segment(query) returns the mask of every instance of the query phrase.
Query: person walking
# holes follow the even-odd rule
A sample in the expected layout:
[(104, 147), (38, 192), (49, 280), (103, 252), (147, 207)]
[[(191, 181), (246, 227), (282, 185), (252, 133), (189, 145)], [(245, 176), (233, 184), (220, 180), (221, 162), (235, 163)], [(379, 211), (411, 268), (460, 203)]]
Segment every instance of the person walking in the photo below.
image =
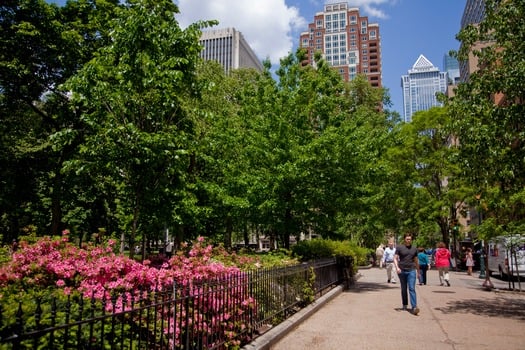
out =
[(392, 272), (393, 272), (394, 268), (394, 260), (396, 248), (394, 246), (394, 241), (391, 237), (388, 241), (388, 245), (384, 250), (383, 259), (382, 257), (383, 264), (386, 268), (387, 276), (387, 283), (396, 283), (395, 277), (394, 276)]
[(439, 242), (435, 254), (435, 265), (438, 270), (439, 274), (440, 285), (443, 286), (445, 282), (450, 288), (449, 274), (451, 253), (446, 247), (445, 242)]
[(474, 267), (474, 261), (473, 257), (472, 250), (471, 248), (467, 248), (466, 259), (466, 264), (468, 272), (467, 273), (468, 275), (472, 275), (473, 265)]
[(419, 279), (419, 268), (418, 251), (416, 247), (412, 245), (412, 234), (406, 233), (404, 236), (404, 244), (396, 247), (394, 263), (401, 287), (402, 304), (403, 310), (407, 310), (408, 304), (408, 296), (410, 296), (411, 312), (417, 316), (420, 310), (417, 305), (417, 298), (415, 286), (417, 276)]
[(376, 261), (380, 269), (383, 267), (383, 262), (384, 248), (383, 244), (380, 244), (376, 249)]
[(426, 285), (427, 279), (427, 272), (430, 266), (429, 261), (428, 255), (426, 253), (424, 248), (418, 248), (418, 255), (417, 255), (419, 263), (419, 285)]

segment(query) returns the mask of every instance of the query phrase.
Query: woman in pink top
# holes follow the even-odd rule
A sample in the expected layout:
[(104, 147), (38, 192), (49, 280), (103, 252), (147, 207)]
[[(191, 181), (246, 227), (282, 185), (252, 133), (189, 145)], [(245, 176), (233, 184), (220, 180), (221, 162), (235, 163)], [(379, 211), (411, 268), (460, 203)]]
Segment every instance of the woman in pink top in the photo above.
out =
[(451, 255), (444, 242), (440, 242), (437, 246), (437, 250), (435, 252), (435, 265), (438, 270), (439, 274), (440, 284), (442, 286), (444, 285), (443, 281), (450, 287), (449, 277), (450, 259)]

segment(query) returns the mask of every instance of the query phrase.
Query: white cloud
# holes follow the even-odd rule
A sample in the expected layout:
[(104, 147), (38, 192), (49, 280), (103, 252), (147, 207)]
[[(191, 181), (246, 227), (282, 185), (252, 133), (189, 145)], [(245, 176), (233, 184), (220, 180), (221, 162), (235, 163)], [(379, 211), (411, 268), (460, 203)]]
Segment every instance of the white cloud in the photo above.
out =
[[(378, 8), (377, 5), (388, 4), (395, 4), (398, 0), (348, 0), (349, 7), (356, 7), (360, 8), (365, 15), (383, 19), (388, 17), (386, 13)], [(326, 0), (325, 4), (332, 3), (344, 2), (344, 0)]]
[(298, 8), (286, 5), (285, 0), (179, 0), (175, 3), (179, 6), (180, 14), (176, 17), (182, 27), (200, 20), (218, 20), (219, 24), (214, 28), (222, 28), (233, 27), (240, 31), (260, 59), (270, 58), (272, 64), (278, 63), (279, 59), (287, 55), (299, 39), (297, 33), (307, 28), (308, 21), (301, 17)]

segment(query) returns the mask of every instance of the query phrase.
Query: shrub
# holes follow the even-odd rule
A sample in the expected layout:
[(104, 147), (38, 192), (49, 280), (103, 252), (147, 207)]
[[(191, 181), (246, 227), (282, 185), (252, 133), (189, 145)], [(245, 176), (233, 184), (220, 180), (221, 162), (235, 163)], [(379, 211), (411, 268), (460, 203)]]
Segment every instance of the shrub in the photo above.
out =
[(292, 247), (292, 253), (302, 261), (306, 261), (324, 258), (340, 256), (351, 256), (354, 262), (354, 266), (358, 266), (367, 264), (366, 257), (367, 253), (367, 249), (359, 246), (353, 242), (349, 241), (337, 241), (322, 239), (315, 239), (311, 240), (307, 240), (301, 241)]

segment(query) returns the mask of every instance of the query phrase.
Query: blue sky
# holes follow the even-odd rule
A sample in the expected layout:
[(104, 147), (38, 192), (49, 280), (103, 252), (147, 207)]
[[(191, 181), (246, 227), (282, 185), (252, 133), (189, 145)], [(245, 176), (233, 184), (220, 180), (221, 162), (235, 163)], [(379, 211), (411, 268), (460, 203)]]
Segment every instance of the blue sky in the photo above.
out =
[[(421, 53), (436, 66), (443, 70), (443, 55), (449, 51), (459, 49), (459, 44), (454, 36), (459, 32), (461, 18), (465, 5), (465, 0), (356, 0), (346, 2), (352, 7), (359, 7), (361, 15), (368, 16), (370, 22), (378, 23), (380, 27), (382, 52), (383, 86), (388, 88), (393, 104), (392, 109), (402, 114), (402, 93), (400, 84), (401, 76), (407, 73)], [(320, 0), (175, 0), (181, 11), (177, 18), (183, 27), (198, 20), (216, 19), (220, 24), (215, 28), (234, 27), (241, 32), (260, 59), (270, 58), (272, 64), (278, 64), (280, 58), (296, 50), (300, 32), (307, 30), (308, 23), (312, 22), (314, 14), (323, 10), (325, 4), (346, 1)], [(66, 0), (49, 0), (62, 5)]]

